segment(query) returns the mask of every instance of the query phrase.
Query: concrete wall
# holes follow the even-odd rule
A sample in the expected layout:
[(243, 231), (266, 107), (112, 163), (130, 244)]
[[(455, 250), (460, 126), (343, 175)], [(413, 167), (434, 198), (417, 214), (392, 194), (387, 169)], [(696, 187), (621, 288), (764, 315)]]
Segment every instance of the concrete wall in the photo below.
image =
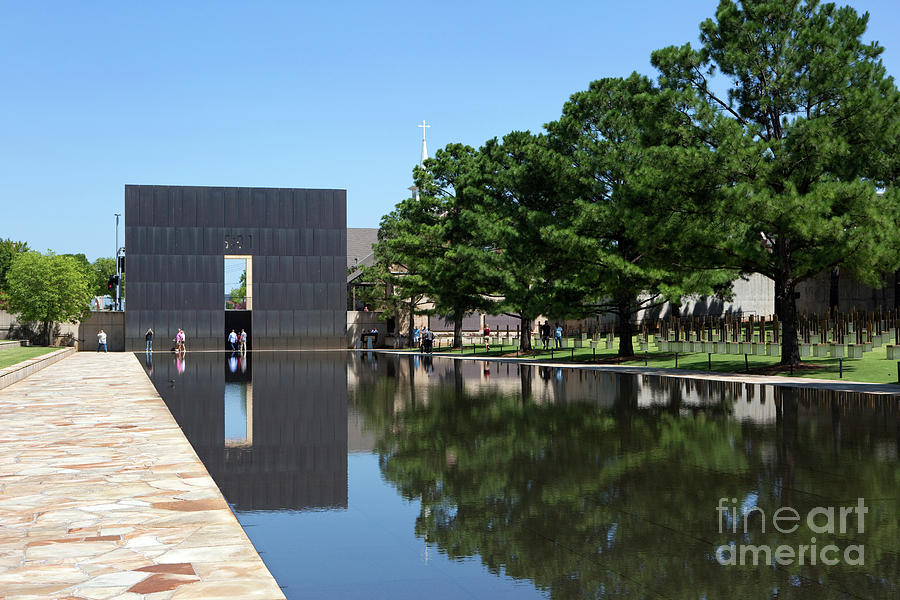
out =
[(366, 311), (347, 311), (346, 316), (346, 334), (345, 347), (354, 347), (361, 334), (375, 328), (378, 330), (378, 336), (374, 346), (378, 347), (384, 345), (385, 337), (387, 330), (387, 322), (382, 317), (382, 312)]
[[(838, 295), (838, 306), (840, 311), (847, 312), (852, 308), (861, 311), (869, 311), (880, 307), (891, 310), (895, 305), (894, 275), (885, 276), (883, 287), (875, 289), (860, 283), (845, 275), (839, 278)], [(811, 314), (823, 314), (829, 310), (829, 306), (831, 283), (830, 273), (824, 272), (817, 276), (800, 284), (797, 289), (800, 295), (798, 299), (798, 310), (807, 312)]]
[[(66, 346), (71, 345), (77, 342), (78, 332), (78, 325), (70, 323), (58, 323), (55, 327), (55, 335), (52, 345)], [(4, 311), (0, 310), (0, 340), (10, 339), (11, 330), (19, 326), (16, 316)]]
[(120, 352), (125, 350), (125, 312), (100, 311), (91, 313), (90, 318), (78, 326), (78, 351), (96, 351), (98, 346), (98, 333), (101, 328), (107, 335), (107, 349), (111, 352)]

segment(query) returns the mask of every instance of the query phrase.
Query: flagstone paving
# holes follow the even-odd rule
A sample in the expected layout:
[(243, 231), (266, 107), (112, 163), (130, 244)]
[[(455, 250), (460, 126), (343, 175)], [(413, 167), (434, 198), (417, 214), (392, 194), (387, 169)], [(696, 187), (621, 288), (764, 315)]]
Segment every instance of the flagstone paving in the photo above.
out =
[(213, 599), (284, 599), (283, 595), (205, 469), (134, 356), (127, 353), (103, 354), (82, 352), (72, 356), (0, 391), (0, 597), (25, 600), (34, 598), (150, 600)]

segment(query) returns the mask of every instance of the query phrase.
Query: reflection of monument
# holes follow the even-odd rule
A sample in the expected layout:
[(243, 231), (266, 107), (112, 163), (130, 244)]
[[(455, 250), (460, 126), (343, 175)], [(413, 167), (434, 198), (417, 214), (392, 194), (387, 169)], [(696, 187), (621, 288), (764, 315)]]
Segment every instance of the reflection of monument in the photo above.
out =
[(343, 357), (326, 354), (305, 354), (300, 361), (296, 355), (258, 353), (252, 356), (252, 364), (232, 370), (227, 358), (220, 355), (195, 354), (189, 367), (180, 375), (169, 362), (158, 360), (152, 379), (184, 432), (228, 501), (237, 510), (261, 510), (347, 507), (347, 416), (346, 367)]

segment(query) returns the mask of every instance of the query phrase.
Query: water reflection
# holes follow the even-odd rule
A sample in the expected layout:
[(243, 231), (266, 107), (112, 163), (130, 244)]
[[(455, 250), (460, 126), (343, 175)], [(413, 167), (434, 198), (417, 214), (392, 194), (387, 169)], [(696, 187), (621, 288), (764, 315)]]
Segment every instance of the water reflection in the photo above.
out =
[[(160, 361), (151, 378), (240, 519), (288, 596), (356, 597), (418, 595), (443, 597), (546, 596), (558, 598), (635, 597), (779, 598), (898, 597), (900, 514), (897, 492), (900, 481), (900, 410), (896, 399), (747, 384), (617, 375), (601, 372), (360, 353), (264, 353), (235, 365), (222, 355), (195, 356), (182, 374), (171, 361)], [(870, 511), (864, 532), (815, 535), (805, 524), (788, 536), (750, 518), (747, 534), (719, 533), (716, 508), (721, 497), (741, 506), (757, 506), (768, 515), (785, 505), (805, 514), (817, 506), (848, 506), (863, 497)], [(715, 559), (715, 547), (729, 542), (797, 546), (816, 536), (820, 545), (865, 545), (865, 565), (722, 566)]]
[(167, 368), (157, 367), (151, 377), (171, 411), (228, 501), (237, 510), (261, 510), (342, 507), (347, 505), (347, 426), (346, 357), (320, 354), (298, 361), (289, 356), (273, 354), (242, 357), (197, 354), (183, 372), (176, 363), (159, 363)]
[[(489, 571), (533, 581), (537, 588), (559, 598), (630, 597), (897, 597), (900, 542), (898, 501), (900, 432), (896, 399), (756, 385), (634, 376), (495, 363), (439, 362), (434, 374), (403, 360), (377, 369), (350, 369), (351, 399), (372, 429), (384, 476), (408, 499), (421, 502), (415, 533), (454, 560), (478, 555)], [(871, 511), (867, 529), (845, 535), (818, 534), (819, 545), (865, 545), (865, 565), (721, 566), (715, 559), (715, 548), (731, 542), (772, 546), (809, 544), (818, 535), (805, 525), (789, 536), (753, 523), (745, 536), (719, 532), (715, 509), (719, 498), (737, 499), (737, 506), (758, 506), (769, 514), (786, 505), (804, 515), (814, 508), (855, 504), (861, 496)]]

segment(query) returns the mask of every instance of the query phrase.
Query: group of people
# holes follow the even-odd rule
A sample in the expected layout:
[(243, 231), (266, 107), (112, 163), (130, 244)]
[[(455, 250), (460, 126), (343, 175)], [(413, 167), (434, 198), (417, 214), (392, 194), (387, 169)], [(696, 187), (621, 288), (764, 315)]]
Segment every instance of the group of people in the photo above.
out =
[(227, 341), (231, 346), (232, 353), (236, 351), (243, 355), (247, 350), (247, 343), (248, 335), (243, 327), (238, 335), (233, 328), (227, 337)]
[(545, 320), (539, 327), (539, 331), (541, 339), (543, 345), (543, 349), (548, 349), (550, 341), (551, 333), (554, 338), (556, 348), (562, 348), (562, 341), (563, 329), (559, 323), (556, 323), (555, 327), (551, 328), (548, 321)]
[(431, 353), (433, 350), (435, 335), (427, 326), (421, 331), (417, 326), (413, 331), (413, 344), (419, 347), (420, 351), (426, 353)]
[[(238, 351), (242, 354), (246, 354), (248, 335), (243, 328), (238, 335), (233, 328), (227, 338), (231, 346), (232, 351)], [(186, 332), (179, 327), (173, 340), (174, 344), (173, 351), (177, 354), (182, 354), (186, 352)], [(108, 352), (108, 334), (101, 328), (97, 334), (98, 340), (98, 352)], [(148, 328), (145, 333), (145, 351), (150, 354), (153, 350), (153, 344), (154, 332), (152, 328)]]

